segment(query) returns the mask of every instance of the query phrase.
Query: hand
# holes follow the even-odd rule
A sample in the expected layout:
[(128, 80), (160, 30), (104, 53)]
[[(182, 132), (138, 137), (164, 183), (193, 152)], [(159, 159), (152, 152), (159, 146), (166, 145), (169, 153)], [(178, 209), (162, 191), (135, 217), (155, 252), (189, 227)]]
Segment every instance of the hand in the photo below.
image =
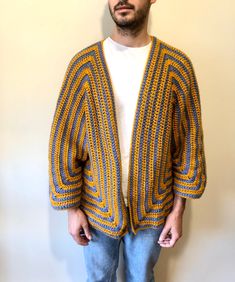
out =
[(161, 247), (174, 247), (177, 240), (182, 237), (182, 224), (183, 214), (182, 212), (178, 213), (180, 212), (171, 211), (171, 212), (167, 217), (165, 224), (159, 238), (158, 242)]
[[(91, 235), (89, 228), (89, 224), (87, 218), (85, 214), (81, 209), (77, 208), (70, 208), (72, 209), (68, 209), (68, 230), (71, 235), (76, 242), (80, 245), (86, 246), (91, 238), (92, 238)], [(80, 231), (83, 230), (84, 230), (85, 235), (81, 236)]]

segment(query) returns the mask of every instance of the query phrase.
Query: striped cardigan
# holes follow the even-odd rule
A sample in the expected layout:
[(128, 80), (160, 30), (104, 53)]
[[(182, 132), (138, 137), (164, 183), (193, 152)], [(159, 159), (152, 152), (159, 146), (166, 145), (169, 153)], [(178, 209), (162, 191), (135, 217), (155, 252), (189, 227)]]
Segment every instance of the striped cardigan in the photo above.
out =
[(136, 104), (135, 118), (133, 122), (128, 178), (128, 203), (130, 214), (128, 219), (121, 186), (122, 180), (122, 166), (114, 99), (114, 92), (110, 75), (104, 53), (103, 40), (94, 43), (76, 53), (69, 62), (58, 98), (51, 128), (49, 143), (49, 196), (52, 207), (58, 210), (64, 210), (73, 207), (80, 207), (86, 214), (89, 224), (95, 228), (114, 238), (120, 238), (128, 232), (127, 227), (130, 221), (132, 231), (136, 234), (139, 229), (154, 228), (164, 223), (172, 208), (175, 194), (190, 199), (200, 198), (204, 191), (207, 182), (200, 99), (198, 86), (191, 60), (184, 52), (151, 35), (151, 46), (146, 63)]

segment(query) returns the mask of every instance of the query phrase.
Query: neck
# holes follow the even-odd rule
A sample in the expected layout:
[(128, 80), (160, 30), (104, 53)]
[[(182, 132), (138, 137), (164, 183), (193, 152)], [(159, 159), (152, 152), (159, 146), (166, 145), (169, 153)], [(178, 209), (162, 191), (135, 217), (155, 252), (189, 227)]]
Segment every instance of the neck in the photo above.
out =
[(123, 45), (130, 47), (141, 47), (147, 45), (151, 40), (150, 36), (148, 33), (146, 28), (141, 30), (137, 33), (133, 34), (132, 32), (123, 30), (116, 26), (115, 27), (110, 36), (113, 40)]

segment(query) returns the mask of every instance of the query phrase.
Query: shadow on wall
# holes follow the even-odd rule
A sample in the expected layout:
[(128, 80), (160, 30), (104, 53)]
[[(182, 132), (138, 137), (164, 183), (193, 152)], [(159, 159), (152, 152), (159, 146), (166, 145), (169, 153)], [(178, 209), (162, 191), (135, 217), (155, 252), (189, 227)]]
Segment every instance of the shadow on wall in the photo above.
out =
[(104, 8), (103, 17), (102, 15), (101, 24), (101, 29), (103, 38), (104, 38), (108, 37), (111, 33), (114, 26), (114, 23), (109, 11), (108, 4), (106, 4)]

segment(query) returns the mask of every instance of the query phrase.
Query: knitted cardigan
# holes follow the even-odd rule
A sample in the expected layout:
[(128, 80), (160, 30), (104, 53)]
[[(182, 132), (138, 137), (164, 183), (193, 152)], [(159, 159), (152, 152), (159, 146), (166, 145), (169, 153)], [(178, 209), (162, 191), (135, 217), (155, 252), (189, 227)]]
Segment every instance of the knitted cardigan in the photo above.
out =
[(205, 189), (207, 180), (201, 110), (201, 105), (198, 86), (192, 62), (184, 52), (151, 35), (151, 46), (146, 63), (136, 104), (135, 118), (133, 123), (128, 176), (128, 202), (130, 218), (128, 218), (121, 185), (122, 181), (122, 166), (114, 99), (114, 91), (104, 52), (103, 43), (104, 39), (96, 42), (84, 48), (76, 53), (69, 62), (57, 101), (56, 107), (52, 123), (49, 141), (49, 196), (52, 207), (58, 210), (63, 210), (73, 207), (80, 207), (86, 214), (89, 224), (113, 238), (119, 239), (127, 233), (129, 222), (134, 235), (140, 229), (155, 228), (164, 223), (173, 205), (175, 194), (185, 198), (193, 199), (200, 198)]

